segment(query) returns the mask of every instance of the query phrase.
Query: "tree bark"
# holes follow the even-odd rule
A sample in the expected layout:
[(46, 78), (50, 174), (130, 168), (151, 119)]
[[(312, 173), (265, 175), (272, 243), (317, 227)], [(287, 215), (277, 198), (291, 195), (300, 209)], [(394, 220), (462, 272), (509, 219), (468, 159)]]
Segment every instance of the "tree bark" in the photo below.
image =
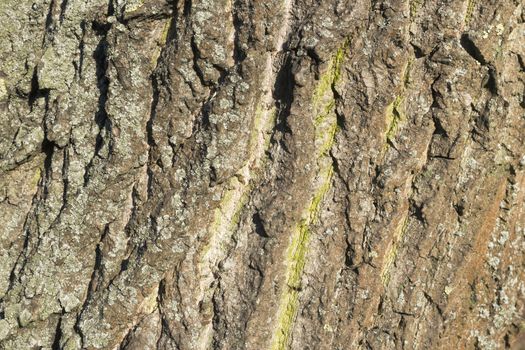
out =
[(235, 0), (0, 0), (0, 349), (525, 349), (525, 4), (518, 0)]

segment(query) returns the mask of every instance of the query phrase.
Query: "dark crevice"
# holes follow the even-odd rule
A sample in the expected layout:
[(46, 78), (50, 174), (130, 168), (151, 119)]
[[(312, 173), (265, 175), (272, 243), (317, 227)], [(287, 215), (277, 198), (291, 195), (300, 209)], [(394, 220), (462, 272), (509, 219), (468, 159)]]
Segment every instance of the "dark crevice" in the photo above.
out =
[(240, 40), (240, 33), (246, 32), (245, 24), (242, 18), (239, 13), (240, 13), (239, 1), (233, 1), (232, 12), (234, 32), (234, 49), (233, 56), (235, 64), (237, 71), (240, 67), (240, 63), (246, 59), (247, 55), (244, 49), (242, 48)]
[[(23, 270), (27, 262), (27, 252), (29, 248), (30, 238), (31, 237), (29, 229), (25, 228), (23, 247), (22, 251), (17, 258), (17, 260), (10, 272), (9, 279), (9, 285), (6, 292), (12, 289), (17, 281), (17, 272), (19, 276)], [(25, 227), (27, 223), (27, 217), (26, 219), (26, 223), (23, 223)]]
[[(20, 277), (24, 270), (30, 256), (30, 245), (32, 236), (30, 224), (34, 218), (34, 212), (33, 209), (28, 212), (24, 220), (23, 226), (23, 243), (21, 252), (19, 253), (15, 263), (12, 268), (9, 275), (9, 284), (5, 293), (6, 295), (14, 286), (16, 282), (20, 281)], [(45, 201), (47, 194), (47, 183), (50, 179), (52, 168), (52, 158), (57, 146), (54, 142), (50, 141), (45, 137), (41, 145), (41, 152), (45, 154), (44, 165), (44, 175), (40, 180), (39, 185), (40, 189), (34, 196), (32, 202), (33, 208), (40, 200)], [(37, 246), (40, 242), (40, 238), (37, 244)]]
[[(335, 84), (332, 84), (331, 88), (335, 103), (334, 112), (336, 116), (336, 123), (339, 130), (346, 130), (345, 115), (342, 113), (340, 113), (337, 107), (337, 102), (343, 100), (342, 96), (339, 94), (335, 86)], [(398, 113), (396, 109), (395, 111), (397, 113)]]
[(114, 0), (109, 0), (108, 4), (107, 13), (108, 16), (113, 16), (115, 15), (115, 11)]
[(426, 222), (425, 216), (423, 212), (423, 204), (417, 204), (414, 200), (410, 199), (410, 212), (411, 216), (415, 218), (421, 223), (425, 226)]
[(216, 64), (212, 64), (215, 69), (219, 72), (219, 80), (218, 78), (216, 89), (215, 87), (214, 92), (216, 91), (222, 86), (226, 83), (226, 79), (227, 79), (231, 72), (227, 69), (221, 66)]
[(262, 219), (259, 213), (260, 212), (255, 212), (252, 217), (252, 221), (255, 227), (255, 233), (256, 233), (261, 237), (265, 238), (269, 238)]
[[(152, 241), (156, 243), (158, 237), (155, 235), (160, 232), (156, 215), (154, 215), (158, 213), (152, 213), (154, 214), (150, 214), (149, 220), (150, 224), (150, 228), (149, 232), (155, 234), (151, 237)], [(146, 242), (144, 242), (139, 248), (138, 250), (139, 256), (142, 256), (143, 254), (147, 249)]]
[(45, 32), (42, 43), (42, 47), (45, 47), (47, 42), (53, 40), (53, 33), (55, 28), (54, 25), (53, 16), (55, 9), (55, 0), (51, 0), (49, 7), (48, 13), (46, 17), (45, 24)]
[(187, 18), (190, 16), (192, 7), (192, 0), (184, 0), (184, 3), (183, 16)]
[(468, 34), (463, 34), (460, 39), (460, 43), (463, 48), (471, 57), (477, 61), (482, 65), (486, 65), (487, 63), (484, 57), (479, 49), (472, 40), (469, 36)]
[(150, 117), (147, 122), (146, 125), (147, 142), (150, 148), (153, 148), (156, 144), (153, 132), (153, 123), (155, 119), (156, 115), (156, 111), (159, 103), (159, 97), (160, 95), (157, 77), (155, 76), (151, 78), (152, 92), (152, 101), (150, 111)]
[(62, 318), (60, 318), (57, 324), (57, 325), (54, 338), (52, 345), (52, 350), (61, 350), (60, 341), (62, 337), (62, 331), (61, 327), (62, 323)]
[(80, 24), (80, 27), (82, 32), (81, 37), (79, 41), (79, 47), (78, 45), (79, 53), (79, 59), (78, 66), (77, 71), (78, 69), (78, 76), (80, 80), (82, 77), (83, 68), (85, 56), (85, 43), (86, 25), (86, 21), (82, 20)]
[(431, 155), (430, 158), (434, 159), (451, 160), (455, 160), (456, 158), (448, 156), (440, 155)]
[[(96, 277), (99, 280), (103, 278), (104, 274), (102, 267), (102, 262), (103, 256), (101, 246), (105, 238), (109, 232), (109, 225), (106, 226), (100, 238), (100, 240), (96, 247), (95, 252), (95, 264), (93, 269), (92, 280), (94, 282)], [(91, 288), (88, 289), (88, 296), (91, 296), (98, 288), (98, 283), (94, 283)]]
[(40, 92), (38, 84), (38, 75), (36, 67), (33, 72), (32, 78), (31, 81), (31, 87), (28, 99), (29, 105), (31, 106), (31, 110), (34, 103), (39, 96), (39, 92)]
[(166, 38), (166, 39), (164, 43), (165, 45), (171, 42), (175, 42), (175, 45), (178, 45), (179, 38), (178, 21), (178, 14), (177, 9), (174, 5), (173, 13)]
[[(46, 182), (50, 179), (52, 170), (52, 159), (55, 151), (58, 147), (55, 142), (51, 141), (44, 137), (41, 147), (41, 151), (45, 154), (44, 165), (44, 173)], [(43, 193), (43, 199), (46, 199), (48, 195), (48, 190), (47, 186), (44, 186)]]
[[(293, 100), (295, 85), (295, 80), (292, 71), (292, 59), (290, 55), (286, 54), (280, 69), (277, 74), (274, 86), (273, 97), (276, 102), (276, 106), (278, 111), (276, 126), (276, 130), (284, 134), (290, 134), (291, 130), (288, 125), (287, 120), (290, 114), (290, 111)], [(282, 139), (281, 141), (281, 146), (286, 152), (287, 148), (286, 145)]]
[(347, 238), (345, 253), (345, 258), (344, 265), (349, 269), (353, 271), (358, 274), (358, 267), (355, 261), (355, 251), (351, 242), (347, 241), (349, 240)]
[(436, 116), (432, 116), (432, 118), (434, 125), (434, 130), (433, 135), (438, 135), (448, 138), (448, 134), (441, 122)]
[(331, 157), (333, 169), (334, 174), (336, 174), (338, 178), (348, 191), (350, 191), (350, 188), (344, 172), (342, 172), (340, 168), (339, 161), (335, 156), (331, 150), (328, 155)]
[(498, 93), (497, 82), (496, 75), (496, 71), (494, 67), (493, 66), (489, 66), (488, 77), (485, 85), (483, 86), (488, 90), (489, 90), (492, 95), (497, 95)]
[(101, 36), (102, 38), (99, 42), (99, 44), (95, 50), (95, 52), (100, 48), (102, 43), (107, 43), (106, 38), (107, 34), (111, 28), (112, 24), (107, 22), (101, 22), (96, 20), (92, 22), (91, 28), (93, 31), (97, 36)]
[(431, 85), (432, 101), (431, 108), (436, 108), (443, 109), (441, 101), (443, 100), (443, 95), (438, 90), (435, 86), (441, 77), (441, 75), (438, 75), (434, 80)]
[(62, 2), (60, 6), (60, 11), (59, 20), (60, 24), (62, 24), (64, 20), (66, 11), (67, 9), (68, 4), (68, 0), (62, 0)]
[(441, 318), (443, 319), (443, 311), (441, 307), (440, 307), (438, 303), (436, 303), (430, 295), (424, 291), (423, 290), (423, 294), (425, 298), (431, 305), (435, 306), (436, 309)]
[(36, 67), (33, 72), (33, 75), (31, 81), (31, 87), (30, 92), (28, 96), (28, 101), (30, 108), (31, 112), (32, 111), (35, 103), (37, 99), (44, 98), (47, 100), (49, 98), (49, 94), (50, 90), (48, 89), (40, 89), (38, 79), (38, 71)]
[(395, 313), (402, 316), (410, 316), (414, 317), (417, 315), (413, 313), (412, 313), (399, 310), (391, 310)]
[(306, 49), (306, 53), (308, 57), (312, 60), (315, 66), (316, 70), (316, 78), (319, 78), (319, 72), (318, 67), (323, 63), (321, 58), (319, 56), (315, 49), (310, 47), (307, 47)]
[(386, 141), (387, 145), (391, 148), (395, 150), (399, 155), (400, 153), (400, 152), (395, 143), (391, 138), (387, 138)]
[(68, 202), (69, 184), (68, 176), (69, 172), (69, 152), (68, 148), (64, 148), (63, 155), (62, 177), (63, 185), (62, 204), (56, 219), (60, 218), (61, 215), (64, 210), (67, 206)]
[(457, 203), (453, 204), (454, 209), (459, 217), (462, 217), (465, 213), (465, 204), (461, 202), (459, 203)]
[(215, 290), (211, 299), (212, 307), (212, 327), (214, 335), (212, 339), (214, 349), (219, 349), (222, 342), (217, 336), (220, 331), (221, 333), (221, 328), (225, 326), (221, 316), (225, 315), (224, 314), (224, 309), (220, 306), (224, 304), (224, 292), (222, 289), (220, 277), (216, 282)]
[[(102, 36), (93, 54), (96, 65), (97, 87), (99, 91), (98, 105), (98, 109), (95, 115), (95, 122), (98, 126), (99, 132), (96, 138), (95, 148), (93, 157), (87, 165), (84, 174), (84, 188), (88, 185), (90, 177), (90, 172), (96, 156), (99, 156), (99, 154), (104, 145), (104, 132), (111, 130), (111, 121), (107, 113), (106, 106), (108, 99), (110, 81), (107, 75), (108, 65), (108, 54), (109, 44), (107, 38), (107, 34), (111, 27), (111, 24), (101, 24), (93, 21), (92, 28), (98, 36)], [(110, 135), (109, 131), (107, 134)], [(109, 146), (111, 149), (111, 144)]]
[(151, 198), (153, 194), (154, 175), (152, 170), (151, 165), (153, 161), (153, 150), (156, 145), (155, 139), (153, 131), (154, 122), (156, 118), (157, 109), (159, 104), (160, 98), (160, 93), (159, 82), (162, 78), (162, 72), (158, 73), (153, 73), (151, 78), (152, 100), (149, 118), (146, 124), (146, 131), (148, 147), (147, 178), (148, 176), (147, 187), (147, 198)]
[(412, 43), (410, 43), (413, 49), (414, 55), (416, 59), (422, 58), (426, 56), (426, 55), (422, 49), (418, 46)]
[(200, 83), (204, 86), (211, 86), (212, 82), (206, 80), (204, 76), (204, 73), (199, 65), (200, 53), (198, 48), (195, 42), (195, 38), (193, 34), (190, 39), (190, 45), (193, 55), (193, 69), (195, 72), (200, 81)]
[(128, 220), (125, 226), (124, 227), (124, 231), (130, 238), (133, 224), (134, 222), (135, 224), (138, 214), (139, 200), (140, 196), (139, 192), (136, 187), (136, 184), (132, 187), (131, 196), (132, 203), (131, 208), (131, 212)]
[(95, 261), (89, 284), (88, 285), (86, 296), (80, 312), (77, 315), (75, 324), (73, 328), (80, 337), (82, 348), (84, 348), (85, 340), (85, 336), (80, 325), (84, 311), (85, 311), (93, 298), (94, 293), (95, 293), (99, 286), (99, 281), (103, 279), (104, 275), (104, 272), (102, 268), (102, 254), (101, 245), (105, 238), (109, 232), (109, 225), (107, 224), (104, 229), (104, 230), (96, 247), (95, 252)]
[(122, 260), (120, 270), (120, 272), (124, 272), (124, 271), (128, 270), (129, 266), (129, 258), (125, 258), (127, 259)]

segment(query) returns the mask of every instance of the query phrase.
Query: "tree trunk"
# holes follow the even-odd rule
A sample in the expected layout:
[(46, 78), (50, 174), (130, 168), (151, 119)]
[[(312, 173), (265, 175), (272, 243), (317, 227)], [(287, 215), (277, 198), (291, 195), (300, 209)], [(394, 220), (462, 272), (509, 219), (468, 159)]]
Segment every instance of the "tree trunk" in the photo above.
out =
[(525, 4), (519, 0), (235, 0), (0, 0), (0, 349), (483, 349), (525, 349)]

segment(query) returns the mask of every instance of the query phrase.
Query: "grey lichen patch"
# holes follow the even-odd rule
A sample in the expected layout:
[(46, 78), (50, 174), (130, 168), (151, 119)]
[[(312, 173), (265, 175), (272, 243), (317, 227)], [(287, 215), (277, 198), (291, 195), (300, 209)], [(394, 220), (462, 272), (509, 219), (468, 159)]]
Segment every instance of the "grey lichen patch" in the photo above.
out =
[(18, 316), (18, 321), (20, 326), (22, 327), (26, 327), (32, 320), (33, 315), (31, 313), (28, 309), (23, 309)]
[(128, 0), (126, 3), (125, 7), (125, 11), (128, 13), (134, 12), (135, 11), (142, 7), (144, 4), (144, 0)]
[(63, 91), (67, 90), (75, 74), (75, 69), (72, 62), (69, 61), (64, 48), (59, 52), (56, 47), (50, 47), (45, 51), (37, 70), (38, 78), (38, 87), (41, 89), (58, 90)]
[(4, 79), (0, 78), (0, 101), (1, 101), (5, 100), (8, 96), (8, 90), (7, 92), (6, 82)]
[(7, 320), (3, 319), (1, 320), (0, 321), (0, 341), (6, 339), (8, 336), (10, 332), (10, 325)]

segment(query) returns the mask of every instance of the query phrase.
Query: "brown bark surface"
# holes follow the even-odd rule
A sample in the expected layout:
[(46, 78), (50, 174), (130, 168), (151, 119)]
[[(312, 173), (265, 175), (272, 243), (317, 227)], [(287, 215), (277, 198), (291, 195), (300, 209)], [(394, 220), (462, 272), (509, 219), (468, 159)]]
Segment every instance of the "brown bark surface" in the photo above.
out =
[(0, 0), (0, 349), (163, 349), (525, 349), (525, 3), (517, 0)]

